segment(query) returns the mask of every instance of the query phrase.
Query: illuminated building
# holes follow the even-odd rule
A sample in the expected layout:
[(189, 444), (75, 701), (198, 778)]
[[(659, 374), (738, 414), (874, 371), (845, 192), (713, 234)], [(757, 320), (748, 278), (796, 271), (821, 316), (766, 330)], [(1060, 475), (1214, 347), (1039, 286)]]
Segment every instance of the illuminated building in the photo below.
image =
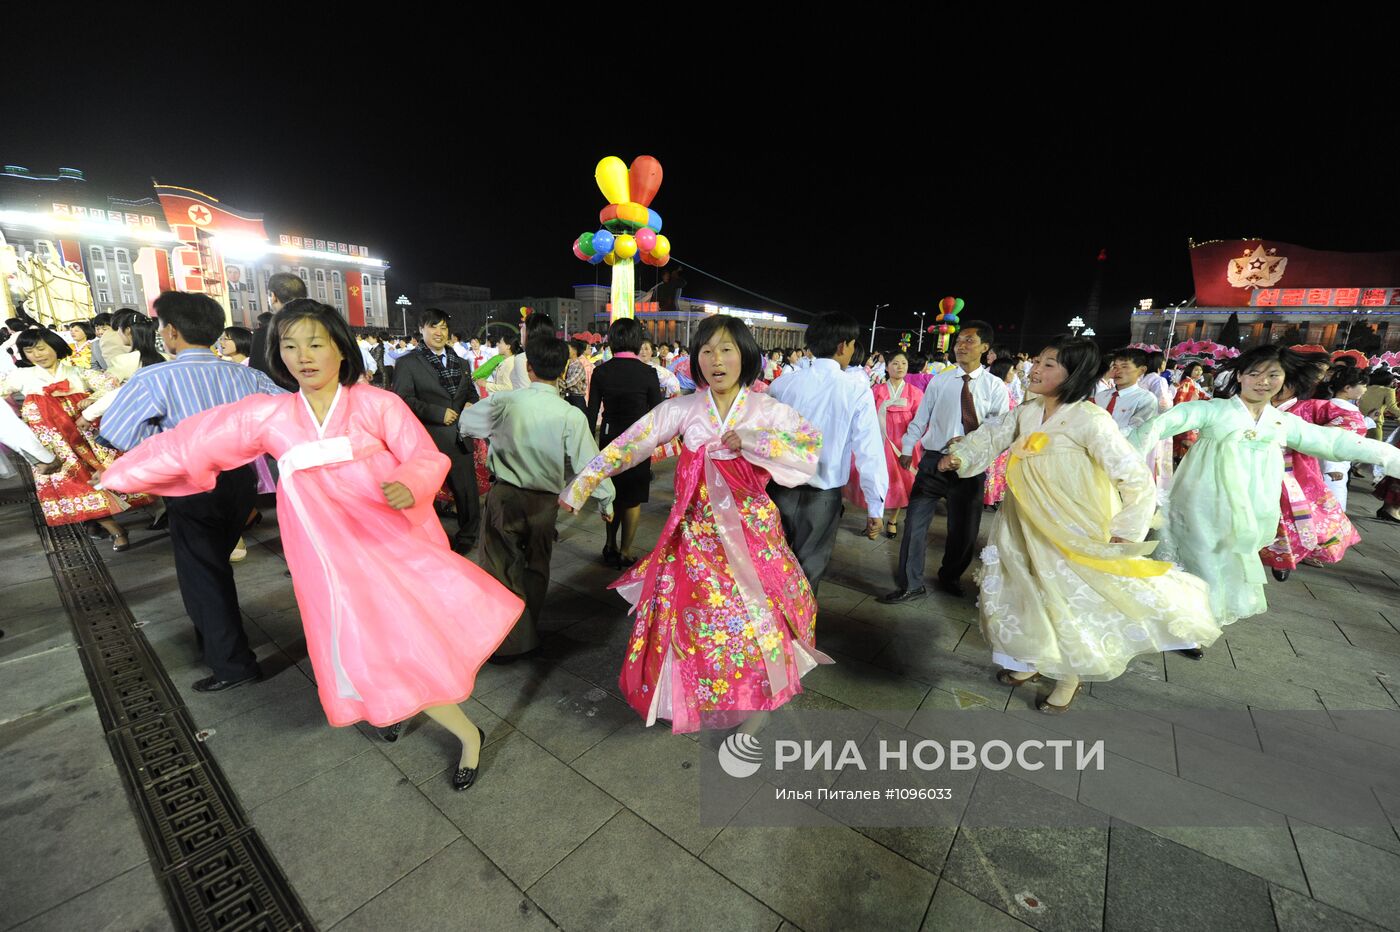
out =
[(79, 267), (91, 286), (98, 313), (126, 306), (148, 309), (160, 291), (175, 289), (209, 294), (223, 306), (230, 322), (253, 328), (258, 314), (268, 309), (266, 283), (274, 272), (290, 272), (304, 279), (310, 297), (336, 307), (354, 327), (387, 327), (389, 318), (384, 276), (388, 263), (370, 256), (367, 247), (292, 233), (268, 234), (261, 215), (234, 208), (203, 192), (177, 186), (154, 184), (132, 199), (92, 191), (80, 169), (63, 168), (55, 175), (38, 175), (20, 166), (6, 165), (0, 173), (0, 236), (22, 255), (31, 253)]
[[(678, 312), (661, 312), (654, 302), (638, 302), (634, 316), (654, 339), (687, 345), (694, 328), (709, 316), (723, 314), (740, 318), (749, 326), (759, 346), (764, 349), (795, 348), (805, 345), (806, 324), (790, 322), (781, 314), (728, 305), (704, 299), (683, 296), (678, 300)], [(597, 332), (606, 332), (610, 317), (609, 310), (610, 288), (604, 285), (584, 284), (575, 286), (575, 296), (582, 305), (584, 316)]]
[(1242, 348), (1276, 342), (1319, 344), (1329, 348), (1354, 347), (1370, 353), (1400, 349), (1400, 253), (1348, 253), (1313, 250), (1281, 242), (1253, 239), (1192, 244), (1190, 251), (1196, 298), (1186, 307), (1139, 307), (1132, 315), (1132, 341), (1160, 345), (1191, 340), (1216, 340), (1232, 313), (1238, 316)]

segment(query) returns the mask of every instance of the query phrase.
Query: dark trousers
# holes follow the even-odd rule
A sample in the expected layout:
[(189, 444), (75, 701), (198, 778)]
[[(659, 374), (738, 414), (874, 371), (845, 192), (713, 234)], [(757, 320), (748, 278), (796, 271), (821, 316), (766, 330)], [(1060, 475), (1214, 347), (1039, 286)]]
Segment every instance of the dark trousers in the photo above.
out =
[(528, 490), (497, 480), (488, 492), (485, 502), (486, 519), (483, 546), (483, 567), (499, 582), (526, 602), (525, 612), (497, 651), (497, 656), (510, 656), (532, 650), (540, 644), (537, 628), (547, 592), (559, 503), (557, 493)]
[(563, 396), (566, 401), (576, 407), (586, 415), (587, 411), (586, 399), (583, 394), (569, 393), (565, 393)]
[(836, 534), (844, 508), (841, 489), (818, 489), (807, 485), (789, 488), (770, 482), (767, 492), (778, 508), (785, 536), (811, 586), (814, 595), (831, 559)]
[(940, 473), (936, 468), (941, 456), (937, 452), (924, 451), (911, 492), (900, 549), (896, 578), (899, 588), (912, 590), (923, 586), (928, 530), (934, 512), (935, 500), (941, 497), (947, 501), (948, 531), (943, 560), (938, 576), (942, 582), (957, 583), (971, 564), (976, 547), (983, 504), (985, 473), (964, 479), (953, 472)]
[(448, 453), (451, 462), (447, 482), (454, 498), (458, 523), (458, 531), (453, 540), (453, 545), (468, 549), (474, 548), (478, 540), (481, 523), (481, 509), (473, 453), (469, 450), (455, 449)]
[(256, 474), (250, 465), (222, 473), (212, 491), (194, 495), (165, 497), (179, 587), (186, 610), (201, 640), (204, 662), (222, 680), (239, 680), (257, 672), (257, 662), (244, 631), (230, 556), (247, 523), (256, 496)]

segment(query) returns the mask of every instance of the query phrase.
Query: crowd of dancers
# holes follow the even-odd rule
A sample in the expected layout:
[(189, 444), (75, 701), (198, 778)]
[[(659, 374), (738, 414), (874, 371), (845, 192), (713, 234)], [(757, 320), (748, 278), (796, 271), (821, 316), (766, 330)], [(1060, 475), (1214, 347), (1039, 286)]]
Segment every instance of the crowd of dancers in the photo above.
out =
[[(261, 679), (241, 623), (234, 571), (261, 492), (276, 491), (278, 525), (321, 701), (332, 726), (368, 721), (390, 741), (421, 711), (461, 741), (451, 780), (461, 790), (476, 781), (483, 733), (461, 709), (484, 662), (508, 663), (538, 652), (558, 514), (596, 505), (606, 533), (601, 559), (621, 573), (612, 585), (634, 614), (620, 673), (621, 694), (648, 725), (663, 719), (676, 731), (753, 727), (799, 692), (804, 674), (831, 659), (817, 647), (818, 598), (847, 504), (864, 512), (863, 535), (900, 539), (894, 586), (878, 603), (918, 602), (932, 586), (960, 598), (974, 561), (979, 622), (1001, 684), (1053, 681), (1036, 706), (1049, 714), (1068, 711), (1083, 683), (1115, 679), (1139, 655), (1173, 650), (1198, 659), (1228, 625), (1265, 611), (1266, 568), (1281, 582), (1299, 563), (1336, 564), (1360, 538), (1344, 509), (1350, 471), (1374, 463), (1380, 521), (1400, 522), (1400, 450), (1387, 440), (1385, 418), (1399, 416), (1391, 373), (1349, 353), (1334, 359), (1276, 346), (1256, 346), (1212, 372), (1206, 360), (1181, 360), (1171, 373), (1162, 354), (1134, 346), (1104, 354), (1091, 339), (1064, 336), (1019, 357), (997, 347), (986, 323), (965, 322), (947, 356), (899, 350), (862, 357), (857, 321), (839, 313), (812, 322), (804, 349), (763, 351), (741, 319), (709, 316), (685, 346), (654, 343), (635, 319), (614, 321), (605, 344), (559, 339), (554, 322), (540, 313), (493, 346), (455, 335), (443, 311), (424, 311), (411, 344), (379, 333), (356, 336), (335, 309), (307, 298), (300, 278), (277, 274), (269, 284), (272, 311), (256, 331), (224, 326), (223, 310), (207, 296), (168, 291), (154, 302), (155, 318), (130, 310), (61, 331), (12, 320), (0, 360), (0, 441), (28, 460), (47, 523), (86, 525), (120, 552), (130, 547), (128, 511), (146, 508), (152, 528), (169, 527), (181, 594), (210, 673), (192, 688), (215, 693)], [(675, 456), (673, 505), (650, 551), (636, 539), (656, 460)], [(940, 498), (948, 518), (941, 561), (931, 578), (926, 569), (929, 528)], [(424, 585), (388, 589), (376, 583), (387, 564)], [(980, 553), (981, 522), (996, 512)]]

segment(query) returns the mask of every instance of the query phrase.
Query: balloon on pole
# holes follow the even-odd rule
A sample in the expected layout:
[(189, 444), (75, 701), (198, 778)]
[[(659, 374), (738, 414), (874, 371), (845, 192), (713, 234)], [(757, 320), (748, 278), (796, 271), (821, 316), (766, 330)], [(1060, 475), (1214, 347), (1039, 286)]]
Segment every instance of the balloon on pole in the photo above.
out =
[(667, 237), (660, 235), (664, 219), (651, 205), (662, 183), (663, 171), (658, 160), (648, 155), (640, 155), (633, 160), (630, 168), (617, 156), (604, 157), (595, 168), (595, 181), (608, 204), (599, 213), (600, 228), (595, 232), (581, 234), (573, 243), (572, 250), (575, 257), (592, 265), (603, 263), (613, 268), (611, 320), (634, 316), (636, 261), (655, 267), (666, 266), (670, 262), (671, 244)]

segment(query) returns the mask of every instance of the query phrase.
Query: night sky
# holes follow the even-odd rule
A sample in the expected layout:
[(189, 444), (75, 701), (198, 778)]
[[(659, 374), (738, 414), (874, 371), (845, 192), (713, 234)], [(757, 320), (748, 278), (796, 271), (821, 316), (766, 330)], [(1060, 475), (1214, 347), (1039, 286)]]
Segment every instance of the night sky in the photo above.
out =
[[(1396, 126), (1390, 106), (1378, 110), (1352, 96), (1337, 104), (1321, 92), (1289, 98), (1290, 118), (1281, 122), (1254, 105), (1242, 113), (1227, 105), (1237, 88), (1172, 92), (1125, 110), (1082, 88), (1027, 91), (1014, 101), (925, 95), (911, 87), (904, 99), (873, 85), (860, 106), (801, 77), (751, 76), (751, 83), (667, 78), (667, 96), (604, 107), (568, 92), (578, 73), (523, 78), (512, 66), (471, 68), (472, 78), (432, 79), (411, 64), (383, 82), (356, 81), (353, 93), (317, 98), (312, 85), (272, 67), (206, 74), (188, 96), (160, 70), (124, 75), (112, 100), (74, 94), (63, 121), (54, 107), (3, 127), (0, 159), (45, 173), (64, 165), (83, 169), (94, 188), (140, 196), (150, 178), (203, 190), (234, 207), (263, 213), (270, 232), (306, 233), (365, 245), (390, 263), (390, 299), (430, 279), (488, 286), (497, 297), (571, 295), (574, 282), (608, 281), (606, 268), (581, 264), (569, 250), (578, 233), (595, 229), (603, 199), (593, 180), (594, 165), (604, 155), (655, 155), (666, 178), (652, 206), (662, 214), (676, 261), (807, 312), (847, 310), (868, 326), (874, 305), (888, 303), (879, 323), (907, 330), (945, 294), (965, 298), (964, 316), (991, 319), (1013, 346), (1056, 331), (1084, 308), (1097, 274), (1103, 273), (1100, 336), (1126, 335), (1129, 310), (1141, 297), (1172, 304), (1192, 294), (1186, 241), (1259, 236), (1321, 249), (1400, 249)], [(692, 270), (685, 294), (765, 309), (786, 310)], [(1313, 113), (1325, 126), (1367, 128), (1364, 133), (1307, 132)], [(73, 76), (74, 88), (105, 78), (95, 73)], [(639, 287), (649, 286), (655, 271), (639, 266)]]

